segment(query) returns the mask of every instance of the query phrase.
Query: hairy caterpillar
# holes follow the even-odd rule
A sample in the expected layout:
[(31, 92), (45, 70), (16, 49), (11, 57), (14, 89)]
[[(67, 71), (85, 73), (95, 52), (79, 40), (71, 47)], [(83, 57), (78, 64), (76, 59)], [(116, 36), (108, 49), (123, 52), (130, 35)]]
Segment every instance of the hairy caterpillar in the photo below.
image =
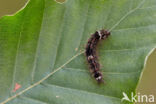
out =
[(96, 48), (99, 41), (102, 40), (106, 39), (110, 34), (110, 32), (106, 30), (102, 29), (102, 30), (97, 31), (93, 34), (91, 36), (88, 41), (86, 45), (85, 54), (87, 59), (88, 65), (89, 63), (90, 72), (91, 72), (93, 77), (95, 78), (98, 83), (104, 82), (103, 81), (102, 73), (100, 71), (100, 65), (98, 61), (98, 57), (96, 52)]

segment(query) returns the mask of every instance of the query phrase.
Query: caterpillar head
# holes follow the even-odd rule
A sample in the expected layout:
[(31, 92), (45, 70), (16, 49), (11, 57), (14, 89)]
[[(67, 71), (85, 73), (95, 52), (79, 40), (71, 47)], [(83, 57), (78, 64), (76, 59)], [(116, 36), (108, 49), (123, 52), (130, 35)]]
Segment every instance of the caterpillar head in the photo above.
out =
[(105, 29), (99, 31), (99, 35), (101, 38), (102, 39), (106, 39), (110, 34), (111, 33), (107, 30), (103, 30)]

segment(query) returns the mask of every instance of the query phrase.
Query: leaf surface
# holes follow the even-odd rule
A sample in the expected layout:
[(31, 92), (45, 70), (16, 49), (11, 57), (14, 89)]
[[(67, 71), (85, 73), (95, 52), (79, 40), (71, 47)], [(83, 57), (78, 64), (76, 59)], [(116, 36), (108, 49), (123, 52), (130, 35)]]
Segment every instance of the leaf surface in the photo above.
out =
[[(135, 92), (135, 90), (148, 56), (152, 49), (154, 49), (156, 45), (156, 0), (78, 0), (69, 0), (62, 4), (60, 4), (52, 0), (30, 0), (24, 9), (20, 11), (13, 16), (5, 16), (0, 19), (0, 102), (10, 104), (98, 104), (125, 104), (121, 101), (123, 91), (130, 97), (131, 92)], [(83, 53), (85, 44), (92, 33), (103, 28), (111, 31), (111, 35), (108, 39), (103, 41), (99, 44), (97, 49), (101, 66), (101, 69), (103, 73), (105, 84), (99, 85), (96, 82), (90, 75), (85, 57)], [(13, 92), (16, 84), (20, 85), (20, 88)]]

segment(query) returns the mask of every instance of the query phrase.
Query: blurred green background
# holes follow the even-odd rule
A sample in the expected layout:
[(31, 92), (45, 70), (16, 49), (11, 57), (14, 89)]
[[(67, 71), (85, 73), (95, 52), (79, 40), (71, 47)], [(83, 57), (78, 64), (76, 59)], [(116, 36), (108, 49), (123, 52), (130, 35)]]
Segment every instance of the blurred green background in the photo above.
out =
[[(156, 49), (149, 57), (144, 71), (142, 75), (142, 77), (139, 84), (138, 83), (137, 92), (139, 92), (141, 95), (146, 94), (144, 95), (149, 95), (151, 94), (155, 96), (156, 98), (156, 68), (155, 70), (156, 64)], [(28, 0), (0, 0), (0, 17), (4, 16), (5, 15), (11, 15), (18, 11), (21, 8), (26, 4)], [(59, 1), (65, 1), (63, 0), (56, 0)], [(136, 103), (139, 104), (144, 104), (142, 103)], [(156, 102), (154, 103), (152, 104), (155, 104)], [(147, 102), (146, 104), (148, 104)], [(150, 102), (149, 104), (151, 104)]]

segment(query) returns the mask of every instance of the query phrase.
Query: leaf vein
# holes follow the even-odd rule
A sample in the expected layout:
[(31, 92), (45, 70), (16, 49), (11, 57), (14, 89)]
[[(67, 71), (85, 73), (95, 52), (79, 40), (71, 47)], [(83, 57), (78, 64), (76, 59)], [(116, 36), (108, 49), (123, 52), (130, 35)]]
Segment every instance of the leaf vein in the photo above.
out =
[(147, 0), (142, 0), (142, 1), (136, 8), (131, 10), (127, 13), (115, 24), (108, 30), (111, 31), (119, 25), (127, 16), (134, 12), (138, 9), (140, 8), (140, 6)]
[[(100, 71), (103, 72), (105, 74), (132, 74), (139, 73), (141, 71), (128, 72), (106, 72), (102, 70)], [(69, 70), (67, 69), (72, 70), (82, 72), (88, 72), (89, 74), (89, 71), (76, 68), (65, 67), (65, 69)]]
[(56, 69), (43, 78), (37, 82), (33, 84), (25, 89), (16, 94), (15, 95), (8, 98), (2, 102), (0, 104), (4, 104), (10, 101), (11, 100), (15, 99), (18, 95), (19, 96), (32, 88), (38, 85), (44, 81), (52, 75), (63, 68), (65, 66), (78, 56), (82, 54), (83, 53), (85, 52), (83, 51), (81, 51), (81, 52), (75, 55), (71, 58), (65, 63), (61, 66)]
[[(33, 65), (31, 77), (31, 82), (33, 83), (35, 75), (36, 67), (38, 55), (39, 47), (40, 41), (41, 29), (40, 30), (39, 37), (38, 37), (36, 50), (35, 55), (34, 59), (35, 58)], [(44, 14), (43, 14), (42, 15), (41, 28), (43, 23)], [(44, 8), (43, 13), (44, 13), (45, 9), (45, 7)], [(45, 5), (45, 3), (44, 3), (44, 7)], [(46, 1), (44, 0), (44, 2), (45, 2)]]
[(71, 88), (67, 87), (63, 87), (55, 84), (56, 85), (48, 83), (43, 83), (46, 85), (52, 87), (54, 86), (60, 88), (72, 90), (76, 91), (80, 91), (84, 93), (87, 93), (100, 96), (111, 98), (119, 100), (122, 100), (118, 97), (110, 96), (102, 94), (91, 92), (84, 90)]

